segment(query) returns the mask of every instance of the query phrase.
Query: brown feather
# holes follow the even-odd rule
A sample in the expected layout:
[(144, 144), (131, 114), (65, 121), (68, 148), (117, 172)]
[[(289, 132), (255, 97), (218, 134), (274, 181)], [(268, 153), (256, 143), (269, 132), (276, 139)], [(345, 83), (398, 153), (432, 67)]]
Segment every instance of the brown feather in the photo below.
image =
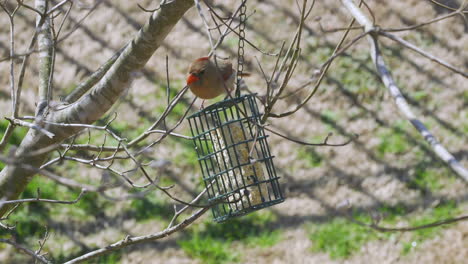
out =
[(226, 89), (231, 90), (233, 86), (233, 78), (232, 78), (234, 71), (230, 62), (225, 60), (217, 59), (216, 62), (206, 57), (202, 57), (194, 61), (189, 68), (189, 76), (187, 79), (187, 85), (189, 85), (191, 91), (197, 96), (203, 99), (212, 99), (226, 92)]

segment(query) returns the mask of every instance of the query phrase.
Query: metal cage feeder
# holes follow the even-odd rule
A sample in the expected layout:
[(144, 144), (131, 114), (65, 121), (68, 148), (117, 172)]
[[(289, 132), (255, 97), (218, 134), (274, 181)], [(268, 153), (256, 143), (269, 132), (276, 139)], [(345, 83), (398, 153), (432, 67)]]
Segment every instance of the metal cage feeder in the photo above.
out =
[(233, 217), (244, 215), (253, 211), (280, 203), (284, 200), (279, 184), (271, 153), (267, 142), (267, 138), (262, 127), (257, 125), (260, 121), (260, 115), (254, 94), (227, 99), (209, 106), (188, 117), (189, 122), (198, 159), (210, 202), (214, 202), (212, 209), (214, 221), (221, 222)]

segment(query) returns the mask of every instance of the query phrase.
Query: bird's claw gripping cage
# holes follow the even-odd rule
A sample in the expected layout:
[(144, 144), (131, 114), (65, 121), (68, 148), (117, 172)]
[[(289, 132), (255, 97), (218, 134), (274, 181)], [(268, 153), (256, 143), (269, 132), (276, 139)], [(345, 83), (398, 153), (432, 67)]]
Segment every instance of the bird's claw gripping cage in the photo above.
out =
[(213, 205), (212, 210), (215, 221), (220, 222), (235, 216), (240, 216), (256, 210), (283, 202), (284, 198), (280, 188), (271, 153), (267, 142), (267, 138), (262, 127), (258, 125), (260, 121), (260, 116), (254, 94), (249, 94), (215, 103), (199, 111), (188, 117), (193, 139), (209, 200)]

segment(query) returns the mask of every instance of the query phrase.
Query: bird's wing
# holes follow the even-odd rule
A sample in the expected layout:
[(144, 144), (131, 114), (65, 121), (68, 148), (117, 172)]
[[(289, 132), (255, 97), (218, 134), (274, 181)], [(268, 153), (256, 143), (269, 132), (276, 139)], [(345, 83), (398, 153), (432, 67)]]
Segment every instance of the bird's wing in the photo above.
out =
[(233, 72), (232, 63), (228, 62), (221, 64), (220, 66), (220, 70), (222, 74), (223, 80), (226, 81), (232, 76)]

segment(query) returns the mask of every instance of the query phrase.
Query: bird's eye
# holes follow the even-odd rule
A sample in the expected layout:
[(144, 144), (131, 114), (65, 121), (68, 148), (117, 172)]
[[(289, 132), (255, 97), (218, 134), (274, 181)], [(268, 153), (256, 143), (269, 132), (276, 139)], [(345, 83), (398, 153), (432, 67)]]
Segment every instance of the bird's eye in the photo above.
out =
[(205, 70), (202, 70), (198, 73), (201, 75), (205, 73)]

